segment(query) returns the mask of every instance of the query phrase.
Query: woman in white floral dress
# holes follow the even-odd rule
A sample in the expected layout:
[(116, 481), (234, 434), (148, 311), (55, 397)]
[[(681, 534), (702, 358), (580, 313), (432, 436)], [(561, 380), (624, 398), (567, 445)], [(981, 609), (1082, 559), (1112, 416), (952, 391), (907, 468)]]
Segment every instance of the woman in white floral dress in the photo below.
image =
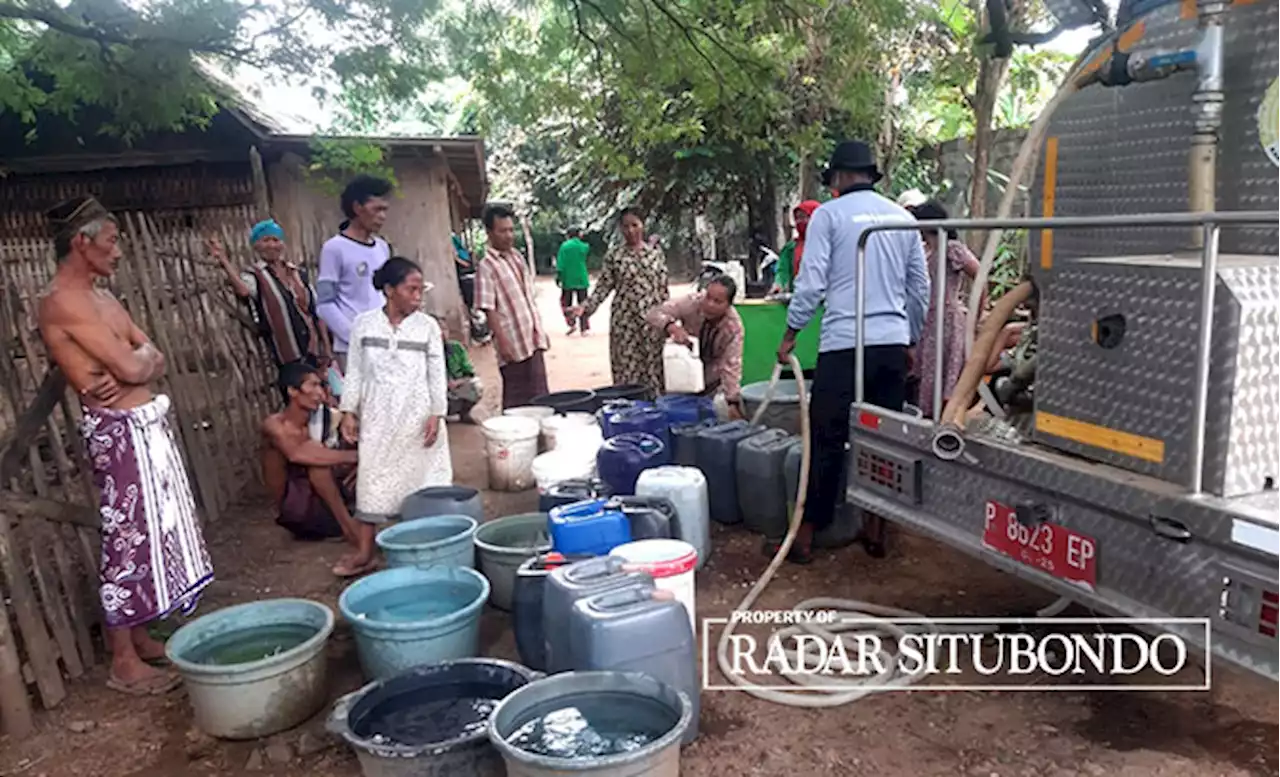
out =
[[(358, 315), (353, 325), (341, 408), (345, 414), (341, 426), (343, 438), (359, 444), (356, 502), (357, 519), (375, 525), (396, 518), (404, 498), (425, 487), (451, 485), (453, 476), (445, 419), (447, 411), (447, 380), (442, 335), (436, 320), (421, 311), (422, 295), (428, 288), (416, 263), (395, 256), (373, 274), (373, 285), (387, 296), (385, 307)], [(360, 574), (367, 569), (352, 569), (350, 574)]]

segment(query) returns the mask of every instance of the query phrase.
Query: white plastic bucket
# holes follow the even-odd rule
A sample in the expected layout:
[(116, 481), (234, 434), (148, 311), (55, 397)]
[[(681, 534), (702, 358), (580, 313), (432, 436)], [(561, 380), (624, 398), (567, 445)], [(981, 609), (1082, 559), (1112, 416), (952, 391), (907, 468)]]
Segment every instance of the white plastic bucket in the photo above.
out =
[(587, 427), (599, 426), (593, 414), (582, 412), (572, 412), (562, 415), (554, 415), (541, 419), (541, 429), (545, 451), (554, 451), (563, 432), (575, 431)]
[(573, 427), (561, 430), (556, 436), (556, 452), (571, 452), (582, 458), (589, 460), (593, 469), (600, 449), (603, 445), (604, 439), (602, 431), (598, 425)]
[(544, 493), (553, 486), (567, 480), (582, 480), (591, 478), (594, 473), (594, 460), (583, 456), (574, 450), (557, 450), (538, 455), (532, 462), (532, 471), (539, 493)]
[(486, 443), (485, 450), (488, 466), (490, 490), (513, 492), (523, 491), (533, 487), (535, 483), (532, 471), (533, 460), (538, 455), (539, 423), (534, 419), (513, 415), (504, 415), (491, 418), (483, 422), (482, 429)]
[(671, 539), (647, 539), (624, 544), (614, 548), (609, 555), (620, 557), (636, 569), (648, 572), (654, 579), (657, 588), (671, 592), (687, 609), (696, 640), (698, 633), (695, 618), (696, 614), (695, 599), (695, 571), (698, 561), (698, 553), (694, 546), (684, 541)]

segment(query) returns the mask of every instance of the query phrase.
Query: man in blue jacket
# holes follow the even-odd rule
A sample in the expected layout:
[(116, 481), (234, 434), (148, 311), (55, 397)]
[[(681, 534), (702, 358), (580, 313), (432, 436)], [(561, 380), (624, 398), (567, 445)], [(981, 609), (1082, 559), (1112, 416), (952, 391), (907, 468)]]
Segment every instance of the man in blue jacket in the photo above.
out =
[[(815, 210), (807, 228), (805, 254), (788, 312), (788, 328), (778, 352), (784, 364), (794, 348), (796, 334), (806, 327), (825, 300), (818, 357), (810, 407), (811, 465), (804, 521), (789, 558), (796, 563), (810, 562), (814, 535), (829, 526), (834, 517), (849, 428), (850, 408), (855, 399), (855, 371), (858, 308), (857, 245), (863, 229), (874, 223), (914, 221), (909, 212), (874, 191), (874, 185), (882, 178), (870, 147), (859, 141), (844, 141), (836, 147), (822, 181), (839, 195)], [(900, 412), (905, 402), (909, 347), (918, 340), (928, 311), (930, 282), (921, 242), (916, 230), (872, 233), (866, 247), (864, 402)], [(884, 556), (883, 521), (867, 514), (863, 534), (868, 552), (875, 557)]]

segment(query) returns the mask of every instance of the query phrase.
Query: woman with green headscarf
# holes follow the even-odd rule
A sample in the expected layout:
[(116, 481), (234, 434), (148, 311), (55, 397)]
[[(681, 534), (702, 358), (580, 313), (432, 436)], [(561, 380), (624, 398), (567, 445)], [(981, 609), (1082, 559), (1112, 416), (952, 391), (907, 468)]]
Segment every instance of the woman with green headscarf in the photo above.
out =
[(263, 336), (278, 367), (287, 363), (300, 362), (326, 370), (332, 358), (331, 343), (326, 325), (316, 314), (316, 293), (306, 269), (286, 260), (283, 228), (275, 221), (268, 219), (254, 225), (248, 238), (258, 260), (246, 271), (238, 271), (228, 259), (220, 240), (213, 236), (207, 240), (210, 253), (223, 269), (234, 294), (252, 304)]

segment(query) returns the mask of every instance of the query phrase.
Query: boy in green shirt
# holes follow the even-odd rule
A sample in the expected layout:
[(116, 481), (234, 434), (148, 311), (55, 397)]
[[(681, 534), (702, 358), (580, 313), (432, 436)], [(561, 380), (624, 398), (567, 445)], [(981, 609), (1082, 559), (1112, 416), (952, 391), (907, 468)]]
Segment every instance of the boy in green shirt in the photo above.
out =
[(446, 362), (448, 414), (458, 416), (461, 421), (468, 423), (473, 422), (470, 413), (483, 396), (483, 386), (476, 374), (466, 349), (461, 342), (448, 339), (444, 319), (436, 317), (441, 329)]
[(578, 318), (573, 315), (573, 308), (586, 305), (589, 283), (587, 260), (590, 249), (588, 244), (582, 239), (582, 230), (572, 226), (567, 232), (568, 238), (560, 246), (556, 259), (557, 282), (561, 289), (561, 303), (570, 336), (580, 327), (582, 333), (585, 337), (589, 331), (589, 322), (585, 315)]

